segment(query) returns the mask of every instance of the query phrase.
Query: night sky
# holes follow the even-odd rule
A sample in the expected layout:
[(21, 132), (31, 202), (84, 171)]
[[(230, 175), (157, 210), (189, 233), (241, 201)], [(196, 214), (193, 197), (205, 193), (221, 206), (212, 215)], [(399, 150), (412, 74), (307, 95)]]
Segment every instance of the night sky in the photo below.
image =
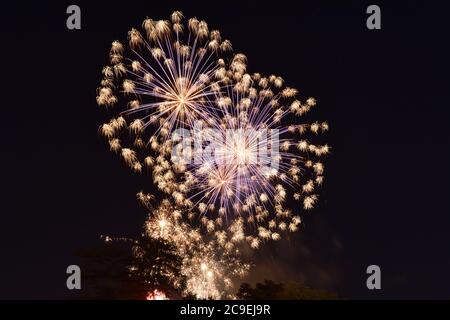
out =
[[(248, 71), (281, 75), (290, 86), (299, 88), (301, 98), (312, 96), (319, 100), (313, 116), (329, 122), (328, 142), (334, 148), (326, 163), (326, 177), (319, 206), (305, 217), (301, 231), (254, 254), (256, 266), (248, 281), (254, 282), (265, 279), (302, 281), (311, 287), (329, 289), (346, 298), (450, 298), (450, 224), (448, 103), (449, 81), (448, 8), (427, 2), (338, 1), (254, 1), (129, 1), (120, 2), (38, 1), (33, 3), (1, 4), (2, 82), (1, 140), (2, 182), (0, 249), (0, 298), (67, 298), (70, 294), (65, 286), (66, 266), (78, 263), (74, 251), (95, 244), (101, 235), (134, 236), (139, 235), (146, 213), (135, 200), (136, 191), (151, 189), (152, 181), (133, 174), (118, 157), (109, 152), (107, 144), (98, 134), (98, 126), (107, 118), (94, 99), (112, 40), (125, 41), (128, 29), (139, 26), (145, 17), (166, 19), (173, 10), (181, 10), (187, 18), (196, 16), (207, 21), (211, 29), (218, 28), (223, 36), (231, 40), (235, 52), (244, 52), (249, 59)], [(382, 273), (382, 290), (374, 292), (366, 289), (366, 267), (372, 264), (380, 265)], [(366, 9), (369, 4), (379, 4), (382, 12), (382, 30), (371, 31), (366, 28)], [(66, 6), (78, 3), (82, 12), (82, 30), (66, 30)]]

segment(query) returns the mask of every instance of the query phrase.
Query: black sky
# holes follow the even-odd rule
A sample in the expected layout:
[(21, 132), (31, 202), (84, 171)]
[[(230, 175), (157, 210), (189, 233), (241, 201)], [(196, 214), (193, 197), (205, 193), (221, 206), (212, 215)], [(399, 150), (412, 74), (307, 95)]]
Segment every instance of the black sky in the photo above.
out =
[[(272, 244), (256, 257), (258, 264), (251, 280), (292, 278), (312, 286), (331, 289), (348, 298), (450, 298), (450, 240), (448, 103), (449, 81), (448, 9), (440, 3), (405, 1), (401, 3), (373, 1), (382, 8), (382, 30), (372, 31), (365, 28), (367, 1), (208, 1), (131, 1), (73, 2), (40, 1), (33, 3), (2, 4), (1, 15), (3, 104), (1, 115), (2, 185), (0, 249), (0, 298), (65, 298), (68, 294), (65, 285), (65, 267), (76, 262), (75, 250), (95, 243), (101, 234), (132, 236), (138, 234), (145, 215), (135, 199), (135, 193), (151, 183), (134, 175), (111, 153), (96, 131), (105, 116), (95, 103), (95, 92), (113, 40), (125, 40), (128, 29), (139, 26), (144, 17), (165, 18), (174, 10), (182, 10), (186, 17), (198, 16), (231, 40), (235, 51), (245, 53), (249, 60), (249, 72), (278, 73), (292, 86), (299, 88), (303, 97), (315, 96), (319, 103), (314, 115), (329, 122), (331, 127), (328, 137), (333, 152), (327, 163), (327, 178), (319, 208), (306, 217), (303, 229), (288, 241)], [(370, 293), (365, 286), (365, 268), (375, 263), (382, 268), (382, 291)], [(66, 30), (66, 6), (77, 3), (82, 9), (82, 31)]]

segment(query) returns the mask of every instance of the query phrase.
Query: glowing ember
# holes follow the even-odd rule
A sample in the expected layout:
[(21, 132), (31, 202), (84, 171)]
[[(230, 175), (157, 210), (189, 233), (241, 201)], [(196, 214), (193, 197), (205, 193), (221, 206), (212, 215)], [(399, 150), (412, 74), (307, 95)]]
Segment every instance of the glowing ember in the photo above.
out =
[(146, 298), (146, 300), (170, 300), (165, 294), (164, 292), (157, 290), (159, 289), (154, 289), (153, 291), (149, 292)]

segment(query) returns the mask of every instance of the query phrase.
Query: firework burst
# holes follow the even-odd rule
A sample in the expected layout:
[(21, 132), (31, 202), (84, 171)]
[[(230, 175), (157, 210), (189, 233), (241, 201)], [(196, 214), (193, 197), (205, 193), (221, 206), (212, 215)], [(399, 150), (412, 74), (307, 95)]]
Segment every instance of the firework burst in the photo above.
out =
[[(215, 101), (222, 114), (213, 140), (215, 149), (214, 155), (207, 158), (203, 157), (200, 166), (192, 166), (195, 181), (195, 193), (189, 197), (198, 207), (199, 214), (203, 214), (202, 222), (210, 232), (222, 227), (223, 219), (238, 217), (237, 223), (231, 223), (232, 239), (243, 239), (236, 234), (244, 233), (251, 246), (257, 248), (262, 240), (271, 239), (276, 240), (280, 239), (280, 233), (285, 230), (296, 231), (301, 220), (298, 212), (294, 214), (285, 204), (289, 201), (300, 201), (305, 211), (313, 208), (318, 199), (317, 188), (323, 183), (324, 165), (319, 159), (330, 151), (328, 145), (317, 145), (310, 143), (308, 137), (314, 137), (328, 130), (328, 124), (324, 122), (305, 123), (300, 120), (317, 104), (314, 98), (308, 98), (304, 103), (296, 98), (297, 90), (283, 86), (283, 80), (275, 75), (265, 78), (259, 74), (245, 75), (234, 86), (217, 95)], [(243, 225), (242, 221), (247, 222), (247, 228)], [(201, 133), (206, 138), (208, 133)], [(255, 232), (257, 236), (248, 235)]]
[[(170, 21), (146, 19), (143, 23), (143, 33), (133, 28), (128, 35), (128, 46), (114, 40), (110, 53), (111, 65), (104, 68), (101, 86), (98, 90), (97, 102), (107, 107), (116, 116), (100, 127), (101, 133), (108, 139), (111, 150), (121, 155), (129, 167), (136, 172), (150, 172), (157, 189), (173, 201), (172, 213), (177, 215), (178, 225), (189, 225), (194, 236), (213, 236), (216, 244), (229, 253), (236, 249), (239, 243), (246, 242), (253, 248), (258, 248), (263, 241), (280, 239), (283, 232), (299, 230), (301, 211), (311, 210), (319, 200), (318, 190), (324, 179), (324, 165), (321, 158), (329, 153), (330, 146), (316, 142), (318, 136), (328, 130), (327, 122), (307, 121), (307, 114), (317, 105), (314, 98), (298, 99), (298, 90), (287, 86), (282, 78), (276, 75), (264, 76), (258, 73), (247, 73), (247, 57), (242, 54), (232, 54), (230, 41), (223, 40), (218, 30), (210, 31), (206, 23), (193, 18), (183, 24), (183, 15), (177, 11), (171, 15)], [(155, 218), (154, 231), (162, 238), (171, 221)], [(207, 267), (214, 275), (213, 267)], [(293, 206), (297, 200), (301, 204)]]
[(225, 63), (221, 57), (231, 50), (231, 42), (222, 39), (219, 31), (215, 30), (210, 31), (206, 22), (191, 18), (184, 25), (182, 12), (176, 11), (171, 15), (170, 20), (154, 21), (148, 18), (142, 22), (143, 35), (138, 29), (133, 29), (128, 32), (128, 46), (114, 40), (110, 52), (110, 66), (106, 66), (103, 70), (104, 77), (98, 90), (97, 101), (99, 105), (120, 109), (118, 121), (113, 120), (102, 127), (102, 132), (110, 138), (126, 127), (139, 138), (148, 126), (155, 126), (154, 135), (167, 136), (175, 128), (186, 127), (191, 128), (196, 120), (206, 120), (212, 106), (211, 99), (228, 82), (226, 78), (217, 79), (216, 75), (220, 72)]

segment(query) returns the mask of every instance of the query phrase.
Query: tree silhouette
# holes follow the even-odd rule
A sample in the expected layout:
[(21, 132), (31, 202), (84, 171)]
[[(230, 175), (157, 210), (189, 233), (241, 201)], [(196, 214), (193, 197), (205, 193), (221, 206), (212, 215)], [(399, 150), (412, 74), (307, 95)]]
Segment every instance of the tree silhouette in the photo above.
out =
[(297, 282), (291, 281), (284, 284), (274, 282), (266, 279), (263, 283), (257, 283), (254, 288), (249, 283), (243, 283), (238, 291), (237, 296), (239, 299), (250, 300), (322, 300), (337, 299), (337, 295), (326, 290), (311, 289)]
[[(185, 284), (185, 279), (180, 277), (182, 259), (177, 253), (176, 249), (173, 244), (162, 239), (156, 239), (143, 237), (133, 244), (133, 265), (131, 269), (131, 277), (140, 283), (146, 283), (151, 288), (157, 287), (167, 291), (175, 291), (174, 284), (179, 288), (183, 288)], [(176, 277), (176, 283), (174, 282)]]
[[(89, 248), (80, 250), (76, 253), (81, 261), (80, 265), (82, 272), (82, 291), (74, 298), (89, 299), (145, 299), (148, 293), (156, 288), (177, 296), (177, 291), (173, 285), (171, 275), (180, 273), (181, 258), (177, 255), (173, 245), (163, 240), (146, 237), (142, 237), (137, 240), (121, 241), (103, 241)], [(184, 286), (183, 281), (177, 286)]]

